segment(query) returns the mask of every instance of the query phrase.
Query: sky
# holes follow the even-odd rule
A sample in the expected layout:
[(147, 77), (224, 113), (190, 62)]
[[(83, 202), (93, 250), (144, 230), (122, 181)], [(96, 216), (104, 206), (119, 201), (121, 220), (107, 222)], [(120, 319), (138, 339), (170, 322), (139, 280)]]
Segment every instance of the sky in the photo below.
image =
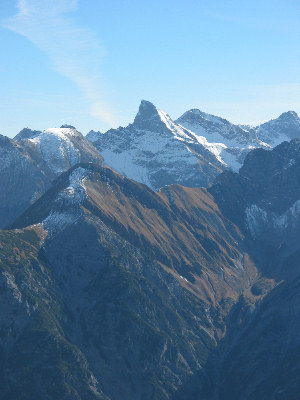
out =
[(104, 132), (112, 127), (125, 126), (132, 122), (142, 99), (150, 101), (176, 119), (187, 110), (194, 108), (225, 118), (234, 123), (255, 125), (279, 116), (282, 112), (293, 110), (300, 114), (300, 2), (296, 0), (184, 0), (113, 0), (0, 0), (0, 134), (13, 137), (24, 127), (40, 130), (65, 124), (71, 124), (84, 134), (92, 130)]

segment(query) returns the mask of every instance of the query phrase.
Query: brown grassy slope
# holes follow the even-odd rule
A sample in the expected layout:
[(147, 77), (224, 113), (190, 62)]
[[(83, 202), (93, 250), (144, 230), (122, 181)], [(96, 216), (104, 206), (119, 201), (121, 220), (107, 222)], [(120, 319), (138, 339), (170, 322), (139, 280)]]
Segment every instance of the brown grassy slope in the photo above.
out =
[(85, 180), (89, 202), (84, 206), (87, 211), (101, 218), (105, 223), (116, 231), (127, 240), (141, 249), (150, 257), (160, 261), (163, 267), (176, 276), (184, 286), (198, 296), (215, 304), (227, 298), (235, 300), (241, 292), (256, 277), (256, 270), (248, 255), (243, 250), (243, 237), (237, 227), (224, 218), (214, 200), (205, 188), (187, 188), (177, 185), (167, 187), (159, 193), (152, 192), (145, 186), (121, 177), (110, 170), (103, 169), (93, 174), (92, 178)]

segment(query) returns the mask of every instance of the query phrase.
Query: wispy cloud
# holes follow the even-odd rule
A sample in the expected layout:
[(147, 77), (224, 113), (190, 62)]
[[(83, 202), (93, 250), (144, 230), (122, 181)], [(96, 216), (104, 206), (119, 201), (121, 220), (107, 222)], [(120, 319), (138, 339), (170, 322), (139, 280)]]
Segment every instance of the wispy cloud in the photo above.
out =
[(100, 73), (101, 63), (105, 54), (105, 51), (99, 39), (94, 33), (87, 29), (78, 26), (74, 18), (69, 14), (78, 10), (78, 0), (18, 0), (17, 5), (18, 11), (16, 15), (2, 22), (2, 26), (14, 32), (24, 36), (41, 49), (48, 56), (52, 63), (54, 70), (74, 82), (81, 91), (86, 99), (90, 102), (90, 114), (95, 117), (111, 126), (116, 125), (116, 119), (103, 98), (103, 80)]

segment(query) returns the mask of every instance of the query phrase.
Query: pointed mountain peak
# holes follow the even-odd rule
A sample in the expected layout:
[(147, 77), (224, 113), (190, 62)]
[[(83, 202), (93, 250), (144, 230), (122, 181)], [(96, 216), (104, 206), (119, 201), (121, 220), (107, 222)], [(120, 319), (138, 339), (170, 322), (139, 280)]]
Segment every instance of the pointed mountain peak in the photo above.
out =
[(138, 129), (161, 133), (170, 131), (170, 121), (172, 122), (169, 116), (160, 110), (157, 109), (150, 101), (142, 100), (140, 105), (139, 110), (135, 118), (133, 123), (134, 127)]
[(158, 116), (158, 112), (156, 108), (151, 102), (144, 100), (142, 100), (139, 107), (139, 110), (136, 116), (134, 121), (134, 125), (139, 124), (141, 120), (142, 121), (148, 120), (153, 118), (154, 117)]
[(157, 112), (157, 110), (153, 103), (152, 103), (149, 101), (145, 100), (141, 100), (140, 107), (139, 106), (139, 111), (144, 112)]
[(282, 113), (278, 118), (269, 121), (258, 126), (257, 128), (260, 140), (273, 146), (277, 145), (283, 141), (287, 140), (292, 139), (300, 138), (300, 119), (295, 111), (290, 111)]
[(196, 109), (191, 109), (186, 112), (179, 118), (175, 122), (181, 123), (186, 122), (202, 124), (204, 121), (205, 123), (208, 121), (212, 123), (222, 124), (226, 124), (230, 123), (227, 120), (217, 116), (200, 111), (202, 110)]

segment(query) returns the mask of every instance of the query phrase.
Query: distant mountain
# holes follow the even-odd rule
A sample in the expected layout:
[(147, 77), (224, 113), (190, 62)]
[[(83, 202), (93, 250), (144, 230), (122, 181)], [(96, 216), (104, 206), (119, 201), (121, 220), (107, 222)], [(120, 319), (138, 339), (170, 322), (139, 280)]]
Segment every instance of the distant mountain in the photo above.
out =
[(89, 134), (87, 137), (97, 148), (107, 164), (125, 176), (148, 185), (152, 189), (157, 190), (166, 185), (178, 183), (188, 186), (206, 186), (224, 169), (224, 165), (204, 142), (200, 143), (196, 138), (194, 134), (179, 126), (166, 114), (158, 109), (150, 102), (142, 101), (137, 115), (133, 123), (124, 128), (112, 129), (104, 134), (98, 133)]
[(289, 111), (282, 114), (276, 119), (272, 120), (261, 125), (256, 128), (257, 134), (261, 141), (265, 142), (273, 147), (283, 142), (284, 141), (288, 141), (292, 139), (300, 138), (300, 119), (297, 114), (297, 113), (293, 111)]
[(235, 125), (225, 119), (209, 114), (202, 112), (197, 109), (193, 109), (184, 113), (181, 117), (176, 120), (176, 122), (200, 136), (202, 136), (206, 138), (209, 143), (221, 143), (230, 148), (246, 148), (252, 145), (254, 147), (261, 144), (257, 136), (255, 129), (250, 127)]
[(102, 164), (103, 160), (99, 153), (89, 141), (73, 128), (58, 128), (48, 129), (42, 132), (38, 131), (33, 131), (27, 128), (22, 130), (14, 139), (10, 139), (4, 136), (0, 136), (0, 154), (1, 158), (0, 171), (0, 186), (5, 189), (0, 191), (0, 229), (11, 223), (27, 208), (49, 188), (52, 180), (57, 176), (68, 169), (73, 165), (79, 162), (94, 162)]
[(23, 128), (14, 138), (14, 140), (19, 141), (20, 141), (23, 139), (32, 139), (38, 136), (42, 133), (41, 131), (33, 130), (32, 130), (29, 128)]
[[(183, 114), (176, 122), (200, 136), (205, 137), (209, 143), (223, 143), (226, 147), (224, 151), (230, 152), (238, 148), (246, 154), (251, 150), (255, 148), (262, 148), (269, 149), (283, 142), (300, 137), (300, 119), (295, 111), (286, 112), (280, 115), (277, 119), (271, 120), (255, 127), (244, 125), (234, 125), (225, 119), (212, 115), (204, 113), (197, 109), (193, 109)], [(229, 165), (235, 171), (234, 165)]]
[(237, 172), (242, 165), (247, 154), (255, 148), (261, 148), (270, 149), (277, 144), (295, 137), (300, 137), (300, 121), (296, 113), (292, 112), (284, 113), (277, 119), (257, 127), (235, 125), (224, 119), (194, 109), (186, 112), (174, 122), (165, 112), (159, 110), (150, 102), (142, 101), (137, 115), (133, 123), (124, 128), (110, 130), (104, 134), (92, 131), (86, 136), (98, 149), (107, 164), (128, 177), (146, 184), (155, 191), (168, 184), (178, 183), (188, 186), (209, 186), (221, 171), (229, 169)]
[(89, 141), (93, 143), (95, 141), (97, 141), (102, 134), (100, 131), (95, 131), (91, 130), (86, 136), (86, 137)]
[(37, 135), (35, 130), (32, 135), (26, 134), (26, 141), (23, 135), (18, 134), (15, 139), (17, 139), (24, 147), (33, 145), (40, 154), (46, 166), (57, 176), (79, 162), (102, 162), (102, 158), (91, 143), (79, 132), (72, 126), (68, 125), (64, 125), (60, 128), (53, 128), (47, 129)]
[(223, 170), (228, 168), (237, 172), (242, 165), (246, 155), (248, 152), (257, 147), (268, 147), (267, 145), (259, 140), (255, 129), (250, 127), (234, 125), (225, 119), (202, 112), (197, 109), (192, 109), (183, 114), (176, 122), (177, 123), (195, 134), (196, 139), (199, 141), (206, 141), (212, 149), (216, 148), (217, 150), (215, 154), (223, 163)]

